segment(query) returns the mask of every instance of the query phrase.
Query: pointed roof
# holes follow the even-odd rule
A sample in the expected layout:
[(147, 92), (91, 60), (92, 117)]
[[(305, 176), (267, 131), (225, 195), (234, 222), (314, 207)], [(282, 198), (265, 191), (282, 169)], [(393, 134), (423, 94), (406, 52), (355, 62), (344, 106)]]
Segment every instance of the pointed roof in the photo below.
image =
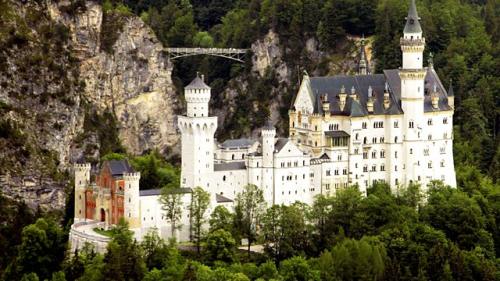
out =
[(411, 0), (408, 13), (406, 24), (404, 29), (404, 33), (421, 33), (422, 31), (421, 27), (419, 22), (420, 18), (418, 15), (417, 9), (416, 7), (415, 0)]
[(366, 58), (365, 41), (364, 35), (363, 34), (361, 41), (360, 53), (359, 68), (359, 74), (367, 74), (368, 72), (368, 62)]
[(452, 79), (450, 79), (450, 84), (447, 94), (447, 96), (452, 97), (454, 96), (454, 92), (452, 83)]
[(198, 72), (197, 75), (195, 79), (190, 82), (191, 83), (184, 88), (187, 89), (210, 89), (210, 87), (209, 86), (205, 84), (203, 74), (200, 78), (200, 76)]
[(357, 100), (353, 99), (352, 98), (351, 108), (351, 112), (350, 116), (353, 117), (360, 117), (368, 115), (365, 109), (361, 106)]
[(271, 120), (269, 118), (266, 122), (266, 123), (262, 128), (262, 129), (267, 130), (275, 130), (275, 128)]

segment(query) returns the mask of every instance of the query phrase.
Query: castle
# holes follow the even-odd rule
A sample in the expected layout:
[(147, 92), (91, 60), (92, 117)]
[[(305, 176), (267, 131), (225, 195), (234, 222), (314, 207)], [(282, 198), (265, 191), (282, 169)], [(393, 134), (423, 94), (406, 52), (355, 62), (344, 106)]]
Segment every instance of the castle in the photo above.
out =
[[(358, 74), (352, 76), (310, 77), (305, 73), (289, 113), (289, 138), (276, 138), (276, 128), (269, 122), (262, 128), (260, 139), (231, 139), (218, 144), (214, 137), (217, 127), (217, 117), (209, 115), (210, 88), (204, 81), (203, 76), (198, 76), (185, 88), (186, 114), (178, 117), (178, 127), (181, 133), (182, 148), (181, 189), (187, 207), (190, 197), (190, 189), (200, 186), (211, 194), (211, 209), (219, 204), (232, 205), (236, 196), (248, 184), (254, 184), (263, 190), (267, 204), (290, 204), (296, 201), (312, 204), (318, 194), (333, 195), (338, 190), (351, 185), (358, 185), (361, 192), (366, 193), (366, 188), (376, 182), (387, 182), (393, 190), (417, 182), (425, 188), (431, 180), (440, 180), (451, 186), (456, 186), (452, 149), (454, 101), (453, 89), (446, 91), (430, 61), (427, 67), (422, 66), (425, 43), (414, 0), (412, 0), (400, 44), (402, 52), (402, 68), (385, 70), (380, 74), (371, 74), (363, 43), (361, 48)], [(137, 232), (139, 237), (148, 229), (155, 227), (167, 238), (169, 229), (158, 201), (159, 190), (139, 190), (139, 174), (133, 171), (126, 162), (105, 162), (94, 186), (89, 185), (89, 165), (77, 165), (75, 175), (75, 221), (95, 220), (113, 224), (123, 216)], [(181, 230), (178, 235), (179, 240), (188, 240), (187, 230)], [(189, 224), (189, 217), (183, 214), (182, 224)]]

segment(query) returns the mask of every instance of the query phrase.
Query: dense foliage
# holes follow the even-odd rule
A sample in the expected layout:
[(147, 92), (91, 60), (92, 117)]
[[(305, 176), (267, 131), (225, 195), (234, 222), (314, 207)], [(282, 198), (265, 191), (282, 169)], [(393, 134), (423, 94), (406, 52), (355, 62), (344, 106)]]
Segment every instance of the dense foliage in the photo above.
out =
[[(356, 186), (339, 191), (336, 197), (317, 197), (312, 207), (298, 203), (287, 206), (272, 206), (266, 210), (260, 209), (259, 191), (249, 185), (241, 195), (235, 216), (223, 206), (217, 207), (210, 217), (208, 231), (199, 231), (193, 236), (194, 246), (190, 249), (185, 246), (179, 248), (175, 241), (165, 242), (153, 231), (139, 244), (133, 238), (124, 220), (111, 231), (112, 240), (105, 255), (97, 254), (89, 247), (64, 258), (66, 246), (64, 231), (51, 219), (40, 219), (22, 229), (16, 254), (3, 261), (9, 262), (4, 274), (5, 280), (33, 278), (60, 280), (222, 280), (338, 280), (498, 280), (500, 273), (497, 259), (500, 246), (498, 231), (500, 188), (490, 183), (482, 183), (473, 191), (451, 188), (434, 181), (428, 188), (428, 192), (422, 194), (418, 185), (392, 193), (386, 184), (377, 184), (369, 189), (367, 196), (362, 196)], [(264, 252), (260, 254), (237, 249), (240, 236), (264, 245)], [(197, 207), (191, 207), (191, 215), (196, 216)], [(195, 220), (191, 227), (198, 227)], [(196, 251), (199, 244), (201, 251)]]

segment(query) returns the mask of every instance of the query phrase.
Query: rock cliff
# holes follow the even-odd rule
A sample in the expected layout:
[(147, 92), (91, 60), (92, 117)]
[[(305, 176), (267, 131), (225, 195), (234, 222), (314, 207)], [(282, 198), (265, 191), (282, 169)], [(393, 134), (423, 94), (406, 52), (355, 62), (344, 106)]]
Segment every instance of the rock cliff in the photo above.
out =
[[(0, 17), (5, 24), (0, 27), (0, 145), (0, 182), (2, 193), (15, 198), (23, 198), (34, 206), (61, 208), (64, 204), (64, 187), (68, 185), (66, 174), (70, 172), (71, 163), (83, 160), (97, 160), (103, 145), (107, 141), (110, 119), (118, 131), (119, 140), (126, 151), (135, 154), (154, 148), (163, 150), (176, 144), (179, 140), (174, 125), (177, 100), (171, 79), (172, 65), (152, 31), (137, 17), (130, 15), (121, 16), (118, 28), (110, 29), (116, 19), (103, 12), (101, 6), (92, 1), (29, 1), (25, 2), (7, 1), (0, 12)], [(103, 48), (103, 41), (110, 42), (109, 36), (115, 36), (111, 40), (110, 48)]]

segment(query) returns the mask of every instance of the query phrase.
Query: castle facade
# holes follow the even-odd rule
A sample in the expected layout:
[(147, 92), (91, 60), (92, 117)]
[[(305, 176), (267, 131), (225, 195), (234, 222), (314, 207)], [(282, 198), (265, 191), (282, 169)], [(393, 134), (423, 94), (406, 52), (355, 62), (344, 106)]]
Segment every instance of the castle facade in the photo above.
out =
[[(351, 185), (358, 185), (362, 193), (375, 182), (387, 182), (394, 191), (399, 187), (418, 182), (424, 189), (431, 180), (440, 180), (451, 186), (456, 186), (452, 147), (454, 102), (453, 89), (446, 90), (430, 62), (426, 67), (422, 66), (425, 43), (414, 0), (412, 0), (400, 44), (402, 52), (402, 68), (385, 70), (380, 74), (371, 74), (363, 45), (361, 50), (358, 74), (350, 76), (312, 77), (305, 74), (289, 111), (289, 138), (277, 138), (275, 127), (270, 122), (263, 127), (259, 139), (244, 138), (227, 140), (219, 144), (214, 137), (217, 127), (217, 117), (209, 115), (210, 88), (205, 82), (203, 76), (198, 76), (185, 88), (186, 114), (177, 118), (182, 142), (181, 191), (186, 208), (180, 223), (185, 226), (176, 234), (179, 240), (189, 240), (189, 215), (187, 211), (192, 188), (201, 187), (211, 194), (210, 211), (220, 203), (231, 207), (237, 195), (247, 184), (254, 184), (263, 190), (267, 204), (290, 204), (297, 201), (312, 204), (316, 195), (334, 195), (336, 191)], [(159, 202), (160, 190), (139, 190), (140, 174), (136, 172), (124, 161), (108, 161), (102, 165), (100, 173), (92, 184), (90, 178), (90, 165), (77, 165), (75, 171), (75, 224), (93, 220), (107, 226), (114, 224), (122, 217), (126, 219), (139, 238), (150, 229), (157, 229), (163, 237), (169, 237), (170, 230)], [(79, 244), (80, 234), (72, 229), (73, 242)]]

